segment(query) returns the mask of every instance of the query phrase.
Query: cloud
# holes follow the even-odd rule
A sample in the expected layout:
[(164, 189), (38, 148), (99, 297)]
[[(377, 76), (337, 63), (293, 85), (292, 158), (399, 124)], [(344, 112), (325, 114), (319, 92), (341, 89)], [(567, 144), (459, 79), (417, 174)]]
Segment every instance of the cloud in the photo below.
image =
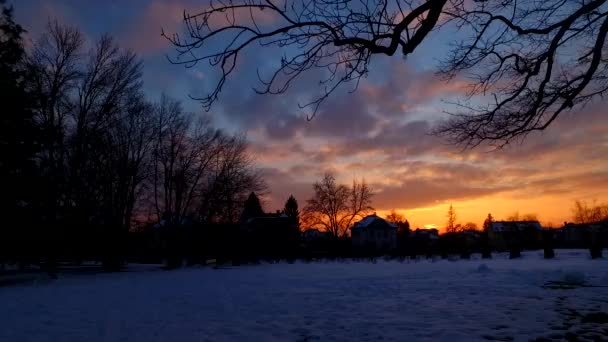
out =
[(133, 20), (133, 23), (127, 27), (127, 32), (124, 38), (124, 44), (139, 53), (146, 54), (167, 51), (170, 45), (168, 41), (160, 35), (163, 29), (168, 34), (179, 31), (179, 27), (183, 20), (183, 14), (187, 4), (185, 1), (167, 1), (155, 0), (148, 3), (142, 10), (140, 15)]
[(463, 182), (438, 179), (428, 180), (422, 179), (420, 180), (409, 180), (404, 182), (399, 186), (393, 186), (384, 188), (379, 191), (375, 197), (374, 204), (377, 209), (384, 210), (388, 210), (392, 208), (399, 208), (412, 209), (445, 203), (451, 201), (459, 201), (466, 200), (497, 193), (511, 189), (510, 187), (480, 187), (470, 186)]
[[(254, 48), (244, 53), (236, 71), (228, 80), (219, 100), (212, 109), (212, 114), (226, 129), (248, 131), (254, 154), (271, 189), (267, 210), (280, 209), (290, 194), (294, 194), (302, 207), (311, 192), (311, 185), (326, 170), (334, 170), (340, 182), (347, 183), (354, 177), (364, 178), (378, 191), (373, 205), (380, 210), (399, 208), (416, 212), (420, 224), (443, 222), (446, 201), (453, 201), (463, 221), (472, 220), (478, 223), (488, 212), (533, 211), (558, 223), (569, 218), (569, 205), (576, 199), (608, 201), (608, 123), (602, 101), (561, 115), (547, 130), (529, 135), (524, 141), (492, 152), (488, 146), (463, 151), (429, 134), (450, 100), (467, 92), (467, 83), (459, 78), (446, 84), (426, 69), (428, 62), (420, 58), (420, 52), (437, 52), (443, 47), (430, 41), (404, 62), (402, 58), (374, 56), (368, 77), (363, 79), (357, 92), (350, 94), (347, 87), (337, 92), (324, 103), (314, 120), (309, 122), (298, 106), (319, 94), (319, 80), (325, 76), (323, 70), (314, 69), (302, 75), (284, 95), (256, 95), (251, 88), (258, 85), (258, 70), (264, 78), (276, 66), (285, 50), (277, 48)], [(189, 95), (198, 96), (208, 91), (217, 77), (217, 71), (202, 63), (191, 69), (170, 65), (162, 54), (172, 52), (170, 44), (159, 35), (162, 27), (167, 33), (182, 32), (184, 10), (194, 13), (206, 5), (198, 0), (153, 0), (134, 3), (121, 1), (97, 2), (50, 2), (39, 0), (25, 0), (16, 4), (17, 19), (36, 36), (44, 30), (42, 26), (48, 17), (55, 17), (66, 23), (79, 26), (91, 37), (105, 31), (114, 32), (125, 47), (130, 47), (143, 55), (145, 62), (145, 88), (149, 95), (165, 91), (184, 100)], [(257, 12), (263, 25), (274, 25), (276, 18)], [(199, 103), (186, 100), (185, 106), (199, 111)], [(238, 20), (248, 20), (248, 13), (237, 13)]]
[(312, 185), (306, 181), (299, 180), (297, 176), (276, 168), (262, 168), (261, 173), (268, 184), (270, 192), (266, 199), (266, 206), (265, 210), (270, 211), (278, 210), (282, 209), (285, 202), (290, 195), (294, 195), (299, 204), (300, 210), (305, 206), (306, 199), (310, 198), (312, 191)]
[[(128, 31), (124, 40), (126, 45), (143, 54), (165, 52), (172, 46), (167, 39), (161, 36), (162, 30), (170, 37), (176, 33), (185, 33), (181, 38), (190, 36), (185, 31), (184, 15), (195, 15), (209, 8), (207, 3), (196, 0), (153, 0), (148, 2), (140, 15), (135, 17), (132, 24), (127, 27)], [(239, 24), (252, 24), (254, 19), (257, 25), (270, 25), (277, 19), (270, 11), (250, 11), (246, 9), (238, 9), (233, 12), (218, 13), (210, 18), (209, 24), (212, 29), (222, 26), (233, 20)]]

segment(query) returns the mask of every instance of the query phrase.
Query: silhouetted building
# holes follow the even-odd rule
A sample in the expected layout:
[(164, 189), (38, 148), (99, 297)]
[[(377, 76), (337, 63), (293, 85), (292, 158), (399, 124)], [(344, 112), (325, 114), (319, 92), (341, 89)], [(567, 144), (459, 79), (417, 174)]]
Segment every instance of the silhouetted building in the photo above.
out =
[(397, 246), (397, 225), (387, 221), (382, 218), (375, 215), (368, 216), (356, 223), (354, 225), (351, 229), (352, 244), (355, 251), (361, 252), (364, 251), (372, 253), (386, 253), (393, 252)]
[(437, 229), (433, 228), (429, 229), (425, 229), (417, 228), (416, 230), (411, 232), (410, 234), (411, 238), (412, 238), (418, 242), (425, 243), (431, 243), (439, 239), (439, 234)]
[(308, 229), (303, 232), (302, 235), (302, 240), (305, 242), (310, 242), (319, 239), (324, 239), (328, 237), (328, 233), (320, 231), (319, 229), (313, 228), (312, 229)]
[(409, 237), (405, 243), (405, 248), (400, 247), (402, 253), (412, 256), (417, 255), (431, 254), (437, 249), (439, 241), (439, 234), (438, 230), (433, 228), (429, 229), (425, 229), (417, 228), (416, 230), (410, 231)]
[(556, 241), (559, 247), (570, 248), (587, 248), (592, 241), (598, 239), (603, 240), (606, 235), (608, 235), (608, 221), (586, 224), (567, 223), (561, 228), (556, 230)]
[(500, 251), (508, 250), (514, 243), (524, 249), (533, 249), (541, 247), (543, 239), (543, 231), (545, 230), (538, 221), (496, 221), (491, 223), (490, 229), (488, 231), (488, 237), (491, 248)]
[(587, 236), (591, 230), (590, 225), (586, 224), (581, 224), (567, 223), (561, 228), (557, 230), (557, 241), (560, 247), (573, 248), (583, 248), (587, 246), (586, 242)]
[(301, 244), (300, 246), (304, 257), (309, 258), (315, 258), (324, 257), (328, 255), (330, 251), (332, 239), (329, 233), (320, 230), (315, 228), (304, 230), (304, 232), (301, 235)]

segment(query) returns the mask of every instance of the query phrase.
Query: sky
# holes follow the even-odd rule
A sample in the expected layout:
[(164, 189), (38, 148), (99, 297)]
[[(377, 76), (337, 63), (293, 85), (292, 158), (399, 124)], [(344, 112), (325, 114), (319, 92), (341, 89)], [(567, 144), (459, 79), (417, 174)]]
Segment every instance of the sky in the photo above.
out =
[(353, 178), (364, 179), (375, 191), (373, 205), (380, 216), (393, 209), (405, 215), (413, 227), (444, 227), (449, 204), (454, 205), (459, 223), (474, 222), (480, 226), (489, 212), (497, 219), (503, 219), (516, 212), (536, 214), (544, 225), (559, 226), (571, 217), (574, 200), (606, 202), (608, 198), (608, 119), (605, 113), (605, 103), (598, 101), (576, 111), (565, 113), (546, 130), (499, 150), (480, 148), (465, 151), (429, 134), (433, 126), (446, 115), (450, 102), (464, 95), (467, 80), (457, 79), (446, 84), (433, 73), (450, 40), (449, 36), (434, 33), (409, 57), (373, 57), (369, 75), (353, 94), (345, 90), (334, 94), (323, 106), (312, 121), (307, 121), (298, 104), (315, 92), (319, 73), (310, 71), (284, 95), (258, 95), (252, 89), (258, 85), (256, 69), (268, 70), (280, 55), (273, 49), (256, 48), (244, 54), (237, 68), (209, 113), (205, 114), (199, 102), (192, 99), (208, 92), (216, 74), (208, 65), (197, 65), (191, 68), (170, 64), (166, 56), (175, 56), (175, 50), (160, 34), (162, 29), (166, 32), (181, 32), (183, 11), (195, 12), (206, 4), (206, 0), (14, 0), (16, 18), (28, 31), (28, 40), (33, 40), (42, 33), (49, 19), (79, 27), (91, 43), (105, 32), (113, 35), (121, 46), (136, 51), (144, 63), (144, 89), (151, 99), (159, 98), (163, 92), (181, 101), (187, 110), (210, 116), (216, 125), (230, 132), (245, 132), (251, 142), (251, 149), (271, 191), (264, 202), (267, 212), (279, 209), (292, 193), (303, 207), (312, 192), (312, 183), (328, 171), (334, 172), (340, 182), (350, 183)]

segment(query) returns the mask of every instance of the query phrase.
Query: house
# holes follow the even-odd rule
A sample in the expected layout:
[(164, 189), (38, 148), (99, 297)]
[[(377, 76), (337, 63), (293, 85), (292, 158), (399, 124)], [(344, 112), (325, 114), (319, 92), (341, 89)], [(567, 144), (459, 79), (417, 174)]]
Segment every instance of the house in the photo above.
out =
[(492, 248), (500, 251), (509, 249), (510, 246), (516, 244), (525, 249), (536, 249), (542, 247), (543, 233), (545, 230), (538, 221), (496, 221), (491, 223), (491, 225), (488, 230), (488, 237), (491, 249)]
[(330, 252), (332, 240), (329, 233), (320, 230), (318, 229), (312, 228), (304, 231), (301, 235), (300, 248), (303, 253), (304, 257), (308, 259), (327, 256)]
[(352, 245), (354, 250), (358, 252), (377, 253), (387, 253), (395, 251), (397, 247), (397, 225), (387, 221), (384, 219), (373, 214), (366, 217), (354, 224), (351, 229)]
[(415, 255), (432, 254), (436, 249), (438, 245), (439, 241), (439, 234), (438, 230), (433, 228), (429, 229), (424, 229), (418, 228), (415, 230), (410, 232), (408, 241), (404, 241), (406, 246), (400, 246), (401, 253), (407, 253), (410, 255)]
[(557, 230), (557, 240), (560, 247), (571, 248), (583, 248), (588, 246), (587, 242), (588, 236), (591, 230), (591, 226), (587, 224), (582, 224), (566, 223), (563, 227)]
[(437, 229), (433, 228), (429, 229), (425, 229), (417, 228), (416, 230), (411, 232), (410, 235), (411, 238), (422, 243), (430, 243), (439, 239), (439, 234)]
[(320, 239), (325, 239), (328, 237), (328, 233), (320, 231), (321, 230), (314, 228), (313, 228), (305, 230), (302, 234), (302, 240), (305, 242), (309, 242), (314, 241)]
[(587, 248), (591, 243), (596, 242), (604, 243), (604, 242), (608, 236), (608, 221), (586, 224), (581, 224), (567, 223), (561, 228), (556, 231), (557, 241), (560, 247), (571, 248)]

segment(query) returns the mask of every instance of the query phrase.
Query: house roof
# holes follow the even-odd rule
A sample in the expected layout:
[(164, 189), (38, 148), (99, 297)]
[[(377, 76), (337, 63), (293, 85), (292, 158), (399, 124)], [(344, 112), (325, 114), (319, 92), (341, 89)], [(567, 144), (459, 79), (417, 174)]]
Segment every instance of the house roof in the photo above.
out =
[(438, 230), (433, 228), (429, 229), (425, 229), (417, 228), (416, 230), (411, 232), (410, 234), (416, 237), (421, 238), (427, 238), (433, 240), (438, 239)]
[(354, 224), (353, 228), (360, 228), (360, 229), (374, 226), (379, 223), (383, 225), (386, 225), (392, 228), (397, 228), (397, 225), (375, 215), (368, 215), (360, 221)]
[(496, 232), (509, 231), (514, 230), (518, 230), (520, 231), (526, 228), (531, 228), (539, 230), (544, 230), (538, 221), (497, 221), (491, 223), (491, 229)]

